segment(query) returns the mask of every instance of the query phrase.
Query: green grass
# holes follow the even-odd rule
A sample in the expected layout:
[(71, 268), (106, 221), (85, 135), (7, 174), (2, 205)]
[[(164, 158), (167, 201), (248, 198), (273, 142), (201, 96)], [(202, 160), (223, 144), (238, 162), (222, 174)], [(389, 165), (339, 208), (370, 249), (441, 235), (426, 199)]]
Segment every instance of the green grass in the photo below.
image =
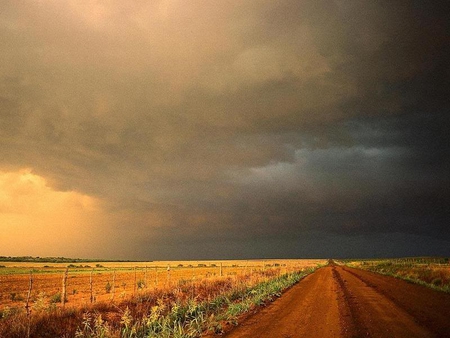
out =
[(444, 258), (419, 258), (415, 259), (410, 258), (406, 259), (367, 260), (363, 261), (349, 261), (343, 262), (348, 266), (362, 269), (397, 278), (413, 283), (425, 286), (433, 289), (439, 291), (450, 293), (450, 268), (448, 259)]

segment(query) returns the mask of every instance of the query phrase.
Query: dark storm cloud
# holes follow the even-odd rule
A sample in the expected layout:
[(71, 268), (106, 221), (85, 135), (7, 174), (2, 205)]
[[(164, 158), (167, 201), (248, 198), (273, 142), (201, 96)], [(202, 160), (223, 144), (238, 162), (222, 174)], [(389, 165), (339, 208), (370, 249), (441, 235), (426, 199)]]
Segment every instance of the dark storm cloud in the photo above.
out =
[[(256, 1), (211, 3), (206, 1), (105, 2), (3, 2), (0, 6), (0, 169), (11, 170), (27, 167), (47, 179), (54, 189), (79, 191), (100, 198), (109, 214), (118, 216), (108, 226), (112, 234), (130, 233), (129, 238), (144, 237), (138, 253), (131, 253), (123, 246), (122, 255), (170, 257), (163, 244), (173, 245), (176, 254), (203, 241), (231, 243), (228, 250), (242, 251), (246, 256), (280, 254), (274, 243), (307, 237), (317, 242), (317, 237), (304, 235), (319, 230), (331, 246), (340, 246), (331, 239), (374, 234), (409, 234), (450, 240), (448, 225), (449, 185), (448, 136), (450, 29), (443, 2), (315, 1)], [(215, 254), (205, 249), (203, 255), (229, 255), (226, 245)], [(274, 244), (262, 254), (263, 245), (257, 245), (258, 240)], [(290, 243), (284, 254), (299, 254)], [(241, 249), (246, 240), (256, 249)], [(355, 245), (355, 254), (361, 253), (362, 241)], [(119, 244), (112, 240), (111, 249)]]

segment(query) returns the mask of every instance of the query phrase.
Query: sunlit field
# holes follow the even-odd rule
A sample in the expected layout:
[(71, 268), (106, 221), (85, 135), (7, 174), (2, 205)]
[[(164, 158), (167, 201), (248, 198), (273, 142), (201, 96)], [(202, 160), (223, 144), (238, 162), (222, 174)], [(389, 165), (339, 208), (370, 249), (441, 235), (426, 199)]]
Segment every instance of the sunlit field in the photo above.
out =
[[(326, 264), (326, 260), (226, 260), (222, 261), (184, 261), (116, 262), (41, 263), (25, 262), (0, 262), (0, 336), (17, 337), (39, 337), (43, 326), (55, 336), (102, 337), (120, 337), (128, 329), (145, 333), (176, 336), (174, 330), (195, 336), (208, 331), (220, 333), (223, 326), (231, 323), (240, 314), (280, 295), (283, 290), (319, 267)], [(102, 335), (100, 330), (106, 330), (109, 335)]]
[(66, 286), (66, 307), (86, 306), (91, 303), (91, 292), (90, 281), (92, 277), (92, 302), (121, 300), (152, 289), (170, 288), (180, 282), (189, 283), (212, 280), (222, 277), (234, 277), (248, 274), (257, 276), (262, 271), (275, 269), (281, 273), (289, 272), (318, 264), (323, 264), (323, 260), (237, 260), (233, 261), (161, 261), (132, 263), (128, 262), (96, 262), (67, 264), (61, 263), (1, 262), (0, 275), (0, 293), (1, 309), (5, 306), (21, 306), (27, 295), (29, 287), (30, 273), (33, 280), (31, 302), (40, 297), (41, 301), (59, 303), (54, 301), (60, 299), (62, 284), (63, 272), (68, 268), (68, 276)]

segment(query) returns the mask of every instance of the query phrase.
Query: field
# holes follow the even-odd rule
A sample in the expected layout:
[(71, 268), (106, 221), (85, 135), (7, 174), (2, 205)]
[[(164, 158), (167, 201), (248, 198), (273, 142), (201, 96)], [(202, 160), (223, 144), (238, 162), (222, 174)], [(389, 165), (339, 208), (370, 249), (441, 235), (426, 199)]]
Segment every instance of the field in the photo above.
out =
[[(247, 300), (257, 298), (256, 302), (261, 303), (274, 296), (278, 296), (282, 290), (319, 266), (326, 264), (325, 260), (237, 260), (231, 261), (168, 261), (134, 263), (126, 262), (82, 262), (72, 263), (0, 262), (0, 315), (0, 337), (21, 337), (25, 336), (40, 337), (44, 334), (39, 327), (45, 326), (45, 330), (49, 333), (49, 326), (55, 326), (52, 336), (64, 336), (71, 337), (77, 334), (81, 337), (100, 336), (92, 333), (103, 329), (108, 331), (111, 337), (122, 335), (124, 321), (136, 330), (143, 329), (141, 318), (157, 313), (158, 326), (176, 309), (195, 306), (207, 307), (202, 315), (202, 322), (196, 330), (197, 334), (205, 330), (220, 331), (224, 321), (229, 321), (252, 306)], [(211, 321), (204, 318), (205, 313), (220, 318)], [(166, 323), (167, 330), (173, 333), (174, 327)], [(187, 326), (186, 321), (180, 322), (176, 319), (177, 325)], [(217, 302), (217, 306), (210, 307), (212, 302)], [(67, 278), (63, 277), (67, 269)], [(65, 302), (61, 302), (65, 293)], [(180, 330), (187, 331), (182, 326)]]
[(327, 261), (323, 260), (178, 261), (168, 262), (77, 262), (73, 263), (15, 262), (0, 262), (0, 338), (44, 337), (87, 338), (195, 337), (224, 335), (228, 337), (360, 337), (364, 336), (383, 337), (449, 337), (450, 323), (447, 318), (450, 311), (450, 267), (448, 258), (405, 258), (400, 259)]

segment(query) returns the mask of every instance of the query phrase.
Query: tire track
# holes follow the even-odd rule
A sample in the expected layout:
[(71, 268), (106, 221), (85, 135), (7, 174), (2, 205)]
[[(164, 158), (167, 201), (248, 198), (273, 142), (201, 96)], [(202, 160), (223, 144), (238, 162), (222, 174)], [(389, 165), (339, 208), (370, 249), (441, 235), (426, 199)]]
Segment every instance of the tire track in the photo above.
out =
[(340, 300), (339, 304), (339, 308), (341, 329), (341, 333), (343, 337), (362, 337), (364, 333), (369, 331), (364, 327), (358, 317), (358, 304), (355, 298), (351, 293), (347, 287), (345, 282), (334, 265), (332, 268), (333, 277), (336, 281), (339, 287), (338, 293), (341, 293), (338, 298)]
[(269, 306), (263, 309), (255, 315), (250, 317), (229, 333), (225, 337), (238, 338), (249, 337), (253, 338), (258, 337), (282, 338), (307, 337), (313, 338), (326, 337), (342, 337), (338, 304), (339, 300), (337, 296), (338, 286), (335, 280), (332, 276), (332, 271), (330, 267), (325, 267), (319, 269), (299, 282)]
[(405, 310), (395, 302), (378, 291), (375, 283), (370, 280), (368, 284), (356, 275), (341, 267), (337, 267), (338, 272), (344, 282), (345, 286), (352, 294), (355, 298), (350, 298), (349, 304), (354, 315), (354, 324), (357, 329), (357, 337), (400, 337), (411, 338), (434, 337), (435, 335), (427, 328), (419, 324), (415, 317)]
[(450, 321), (449, 317), (450, 309), (450, 294), (436, 291), (428, 288), (391, 277), (378, 274), (368, 271), (353, 268), (343, 267), (342, 269), (347, 273), (358, 279), (383, 297), (387, 299), (400, 309), (412, 317), (415, 323), (427, 329), (434, 337), (450, 337)]
[(418, 285), (413, 285), (403, 281), (361, 270), (332, 265), (319, 269), (295, 285), (280, 298), (254, 315), (250, 316), (225, 336), (234, 338), (251, 337), (289, 338), (300, 337), (390, 337), (403, 338), (450, 337), (450, 295), (434, 291)]

